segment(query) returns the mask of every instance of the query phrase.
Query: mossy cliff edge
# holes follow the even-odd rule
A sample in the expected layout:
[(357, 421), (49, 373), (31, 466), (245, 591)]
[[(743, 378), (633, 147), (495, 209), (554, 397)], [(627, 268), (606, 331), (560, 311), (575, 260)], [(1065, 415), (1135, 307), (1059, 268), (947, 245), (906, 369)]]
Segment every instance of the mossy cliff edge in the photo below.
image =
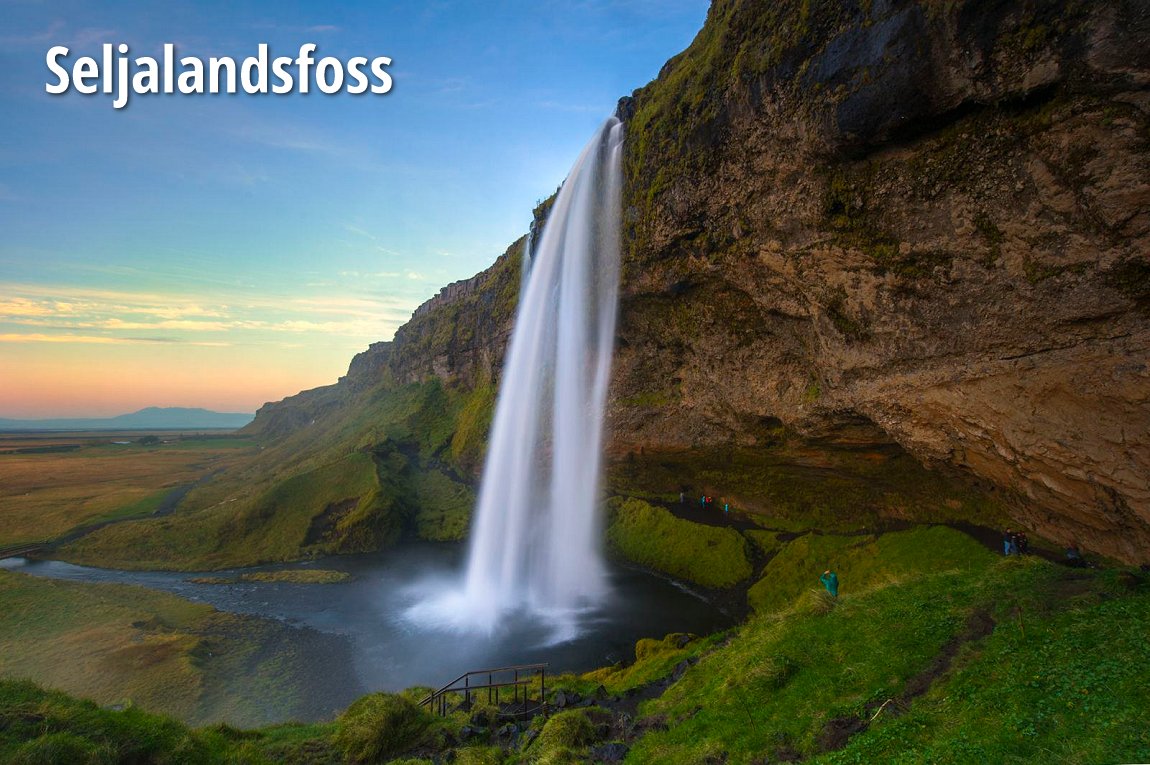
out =
[[(716, 0), (696, 41), (618, 109), (627, 123), (624, 268), (615, 373), (609, 407), (610, 487), (622, 495), (675, 497), (681, 488), (729, 497), (745, 509), (812, 525), (868, 527), (895, 519), (1020, 524), (1050, 539), (1137, 563), (1150, 561), (1150, 123), (1150, 22), (1145, 6), (1131, 2), (865, 2)], [(485, 272), (444, 289), (395, 334), (356, 357), (341, 382), (264, 406), (249, 429), (265, 447), (256, 459), (194, 490), (173, 517), (105, 528), (72, 550), (73, 557), (127, 564), (145, 543), (180, 566), (221, 565), (382, 547), (404, 537), (459, 538), (464, 532), (518, 293), (520, 241)], [(324, 484), (307, 495), (289, 490), (293, 480)], [(536, 209), (535, 226), (547, 217), (546, 201)]]

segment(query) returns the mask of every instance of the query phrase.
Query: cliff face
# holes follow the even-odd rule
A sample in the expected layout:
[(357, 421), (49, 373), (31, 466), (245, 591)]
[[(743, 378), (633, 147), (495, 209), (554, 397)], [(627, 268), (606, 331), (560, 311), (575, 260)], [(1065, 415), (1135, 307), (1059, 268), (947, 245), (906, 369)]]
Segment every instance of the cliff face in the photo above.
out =
[(626, 220), (630, 228), (612, 415), (615, 450), (678, 449), (724, 443), (763, 444), (761, 422), (774, 418), (803, 434), (826, 434), (861, 416), (927, 464), (949, 465), (1007, 491), (1015, 517), (1055, 539), (1079, 543), (1133, 561), (1150, 561), (1150, 317), (1150, 11), (1136, 3), (788, 3), (762, 3), (717, 1), (700, 36), (624, 109), (629, 112)]
[[(1150, 93), (1150, 11), (1135, 2), (880, 1), (862, 2), (716, 0), (696, 41), (619, 109), (627, 124), (624, 276), (610, 422), (613, 487), (665, 492), (683, 482), (734, 495), (746, 506), (777, 513), (784, 506), (832, 525), (853, 512), (866, 523), (886, 517), (998, 517), (950, 482), (955, 475), (1007, 506), (1016, 520), (1050, 538), (1137, 562), (1150, 561)], [(444, 459), (474, 477), (517, 296), (522, 242), (516, 242), (488, 271), (442, 290), (387, 342), (358, 355), (340, 383), (264, 407), (249, 430), (279, 438), (326, 420), (355, 420), (404, 386), (443, 381), (459, 416), (455, 434), (424, 461)], [(360, 435), (346, 449), (379, 448), (382, 435)], [(546, 201), (536, 209), (536, 226), (549, 212)]]

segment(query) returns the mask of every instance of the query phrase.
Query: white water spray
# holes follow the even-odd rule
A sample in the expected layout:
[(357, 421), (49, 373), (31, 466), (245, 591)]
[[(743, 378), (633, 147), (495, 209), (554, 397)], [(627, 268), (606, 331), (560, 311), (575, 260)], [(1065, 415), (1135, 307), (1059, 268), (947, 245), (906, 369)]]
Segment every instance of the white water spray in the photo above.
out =
[(491, 631), (506, 614), (525, 610), (546, 617), (565, 635), (571, 634), (574, 615), (606, 594), (598, 509), (604, 409), (612, 356), (618, 293), (622, 123), (611, 117), (583, 151), (560, 191), (537, 243), (526, 277), (505, 363), (471, 539), (462, 597), (441, 606), (454, 611), (449, 620), (461, 626)]

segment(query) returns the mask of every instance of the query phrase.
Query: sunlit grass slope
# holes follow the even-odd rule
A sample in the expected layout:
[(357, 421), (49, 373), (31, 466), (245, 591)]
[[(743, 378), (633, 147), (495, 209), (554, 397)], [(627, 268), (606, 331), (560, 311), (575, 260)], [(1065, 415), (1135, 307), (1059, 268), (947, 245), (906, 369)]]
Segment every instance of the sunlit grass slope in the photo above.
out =
[[(315, 555), (376, 550), (392, 545), (405, 535), (432, 540), (462, 539), (475, 494), (456, 467), (481, 452), (493, 393), (483, 386), (470, 391), (449, 389), (437, 381), (364, 391), (352, 402), (332, 400), (329, 413), (286, 435), (261, 439), (259, 453), (191, 492), (175, 514), (163, 518), (117, 524), (95, 532), (61, 551), (64, 558), (77, 562), (129, 568), (208, 569), (294, 559)], [(322, 412), (327, 407), (321, 401), (311, 405)]]

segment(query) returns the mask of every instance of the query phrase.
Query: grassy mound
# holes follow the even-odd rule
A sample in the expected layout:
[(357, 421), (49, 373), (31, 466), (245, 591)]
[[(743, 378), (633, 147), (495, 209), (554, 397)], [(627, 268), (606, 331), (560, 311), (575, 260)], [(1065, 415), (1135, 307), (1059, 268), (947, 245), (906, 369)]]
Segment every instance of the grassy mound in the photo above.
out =
[(677, 518), (667, 511), (637, 499), (630, 498), (623, 501), (614, 512), (607, 533), (608, 541), (615, 551), (630, 560), (668, 574), (706, 587), (719, 588), (730, 587), (749, 577), (752, 572), (747, 541), (734, 529), (706, 526)]
[(384, 693), (375, 693), (363, 697), (350, 706), (337, 721), (334, 742), (350, 763), (367, 763), (378, 762), (396, 754), (409, 750), (420, 743), (431, 722), (427, 714), (411, 701), (401, 696)]

